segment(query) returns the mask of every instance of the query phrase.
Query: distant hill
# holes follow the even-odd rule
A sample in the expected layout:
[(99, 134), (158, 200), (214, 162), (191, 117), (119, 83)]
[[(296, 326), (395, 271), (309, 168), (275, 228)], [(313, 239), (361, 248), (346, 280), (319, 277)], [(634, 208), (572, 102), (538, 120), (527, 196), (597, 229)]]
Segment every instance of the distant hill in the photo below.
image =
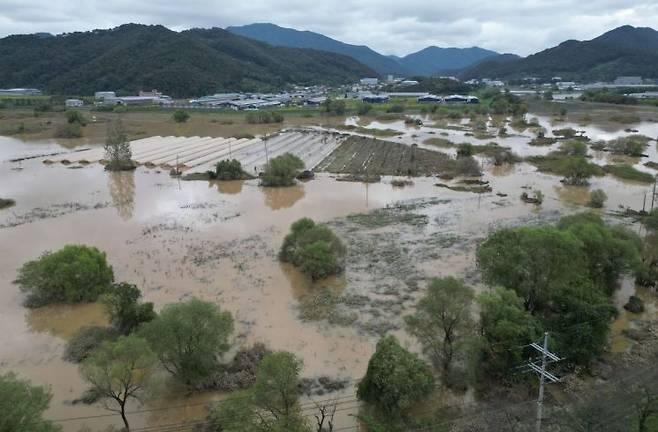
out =
[(658, 79), (658, 32), (650, 28), (637, 28), (630, 26), (622, 26), (589, 41), (568, 40), (557, 46), (526, 57), (507, 61), (496, 59), (482, 62), (464, 71), (460, 76), (465, 79), (482, 78), (518, 79), (529, 76), (544, 78), (559, 76), (566, 80), (593, 81), (609, 81), (619, 76), (632, 75)]
[(465, 48), (442, 48), (434, 46), (430, 46), (420, 51), (413, 53), (401, 58), (396, 57), (397, 61), (407, 70), (413, 71), (415, 75), (429, 76), (439, 74), (447, 74), (451, 71), (458, 71), (482, 61), (500, 55), (496, 52), (477, 47)]
[(270, 91), (290, 83), (307, 84), (333, 84), (353, 82), (364, 76), (376, 75), (375, 71), (347, 56), (315, 50), (273, 47), (257, 41), (239, 36), (218, 28), (206, 30), (202, 29), (174, 32), (162, 26), (127, 24), (113, 29), (71, 33), (50, 37), (39, 35), (17, 35), (0, 39), (0, 87), (33, 87), (43, 89), (50, 93), (87, 95), (99, 90), (115, 90), (122, 92), (134, 93), (141, 89), (156, 88), (175, 97), (195, 96), (222, 91)]
[(368, 66), (383, 76), (388, 74), (399, 75), (405, 75), (412, 72), (407, 71), (393, 59), (378, 53), (366, 46), (353, 45), (341, 42), (318, 33), (287, 28), (268, 23), (256, 23), (243, 26), (227, 27), (226, 30), (232, 33), (264, 42), (274, 46), (317, 49), (349, 56)]

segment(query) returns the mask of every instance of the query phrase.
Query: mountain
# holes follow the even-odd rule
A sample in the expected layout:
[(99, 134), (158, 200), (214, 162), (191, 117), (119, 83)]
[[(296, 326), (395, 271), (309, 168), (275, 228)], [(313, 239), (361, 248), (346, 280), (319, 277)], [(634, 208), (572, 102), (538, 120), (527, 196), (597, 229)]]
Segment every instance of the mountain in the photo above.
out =
[(249, 25), (229, 27), (225, 29), (231, 33), (268, 43), (274, 46), (300, 48), (308, 48), (346, 55), (355, 59), (374, 70), (380, 75), (405, 75), (409, 73), (395, 60), (380, 54), (365, 46), (352, 45), (338, 41), (318, 33), (287, 28), (268, 23), (257, 23)]
[(638, 28), (630, 26), (622, 26), (591, 40), (585, 41), (568, 40), (557, 46), (526, 57), (507, 61), (492, 60), (483, 62), (465, 70), (460, 76), (465, 79), (482, 78), (518, 79), (529, 76), (544, 78), (559, 76), (566, 80), (589, 81), (609, 81), (618, 76), (632, 75), (653, 78), (658, 78), (658, 32), (650, 28)]
[(113, 90), (133, 94), (139, 90), (156, 88), (175, 97), (195, 96), (222, 91), (271, 91), (289, 84), (333, 84), (353, 82), (362, 77), (376, 75), (374, 71), (350, 57), (316, 50), (275, 47), (219, 29), (198, 29), (176, 32), (159, 25), (153, 26), (126, 24), (110, 30), (98, 30), (65, 34), (45, 38), (38, 35), (17, 35), (0, 39), (0, 87), (33, 87), (43, 89), (52, 94), (68, 94), (87, 95), (99, 90)]
[(431, 46), (424, 49), (401, 58), (397, 58), (398, 63), (402, 65), (405, 69), (412, 71), (416, 75), (429, 76), (441, 73), (448, 73), (468, 67), (488, 58), (494, 57), (500, 55), (496, 52), (477, 47), (465, 48), (443, 48)]

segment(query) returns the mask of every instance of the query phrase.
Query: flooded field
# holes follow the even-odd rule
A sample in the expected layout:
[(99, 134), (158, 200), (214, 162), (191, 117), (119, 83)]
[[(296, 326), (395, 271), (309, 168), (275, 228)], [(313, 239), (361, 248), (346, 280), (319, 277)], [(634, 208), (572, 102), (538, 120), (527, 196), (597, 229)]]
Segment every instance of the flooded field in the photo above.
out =
[[(101, 305), (51, 306), (30, 311), (22, 306), (23, 296), (12, 282), (20, 265), (47, 250), (55, 250), (66, 244), (88, 244), (106, 251), (118, 281), (134, 282), (157, 308), (193, 296), (212, 301), (234, 314), (236, 348), (263, 341), (269, 348), (292, 351), (304, 360), (303, 377), (327, 376), (348, 380), (348, 387), (335, 395), (345, 399), (336, 427), (353, 427), (358, 406), (354, 399), (353, 384), (363, 375), (379, 335), (392, 331), (413, 348), (415, 343), (402, 330), (402, 320), (423, 293), (427, 279), (434, 276), (459, 276), (479, 290), (484, 289), (474, 265), (474, 252), (478, 242), (497, 227), (557, 220), (561, 215), (584, 210), (591, 189), (604, 188), (609, 198), (602, 212), (609, 216), (620, 207), (640, 208), (652, 185), (620, 181), (609, 175), (593, 178), (590, 187), (563, 186), (559, 176), (543, 174), (527, 163), (494, 167), (485, 157), (478, 157), (484, 172), (481, 180), (490, 184), (492, 192), (477, 194), (436, 187), (435, 177), (416, 177), (405, 187), (393, 186), (389, 176), (376, 183), (339, 182), (331, 174), (319, 174), (316, 179), (288, 188), (260, 188), (257, 180), (218, 183), (179, 181), (158, 169), (141, 167), (134, 172), (106, 173), (97, 163), (72, 169), (61, 164), (45, 165), (39, 158), (13, 162), (8, 160), (72, 150), (50, 139), (24, 141), (0, 136), (0, 197), (14, 199), (17, 205), (0, 211), (0, 240), (4, 251), (0, 259), (0, 372), (11, 370), (40, 384), (50, 384), (54, 395), (47, 417), (59, 420), (66, 432), (79, 430), (85, 423), (97, 429), (109, 425), (119, 425), (120, 419), (97, 405), (72, 404), (87, 389), (74, 364), (61, 360), (65, 342), (82, 326), (106, 322)], [(279, 262), (276, 253), (291, 223), (304, 216), (329, 224), (348, 245), (346, 274), (313, 284), (294, 268)], [(224, 396), (215, 392), (188, 396), (166, 389), (155, 399), (131, 406), (129, 418), (134, 427), (157, 426), (204, 419), (207, 404)], [(510, 132), (508, 137), (482, 140), (468, 135), (466, 130), (435, 128), (427, 118), (423, 127), (408, 127), (402, 122), (368, 122), (364, 127), (397, 129), (401, 135), (386, 139), (404, 145), (416, 144), (427, 151), (438, 149), (422, 142), (439, 135), (457, 143), (468, 141), (479, 144), (495, 141), (523, 156), (548, 153), (550, 147), (529, 147), (530, 132)], [(553, 126), (549, 117), (530, 114), (548, 129), (572, 126), (595, 140), (627, 135), (627, 125), (561, 123)], [(619, 336), (639, 317), (624, 311), (614, 325), (613, 349), (623, 351), (630, 342)], [(541, 190), (545, 197), (542, 206), (523, 203), (518, 197), (525, 190)], [(639, 169), (654, 173), (642, 163), (658, 160), (655, 140), (647, 148), (648, 157), (630, 160)], [(658, 124), (647, 121), (629, 126), (654, 139), (658, 136)], [(646, 316), (658, 314), (653, 293), (640, 293), (648, 303)], [(620, 307), (636, 289), (630, 282), (617, 294)], [(98, 147), (102, 140), (89, 137), (78, 145)], [(611, 155), (594, 153), (594, 163), (604, 164)], [(180, 134), (214, 136), (206, 131), (189, 131)], [(640, 232), (629, 220), (617, 220)]]

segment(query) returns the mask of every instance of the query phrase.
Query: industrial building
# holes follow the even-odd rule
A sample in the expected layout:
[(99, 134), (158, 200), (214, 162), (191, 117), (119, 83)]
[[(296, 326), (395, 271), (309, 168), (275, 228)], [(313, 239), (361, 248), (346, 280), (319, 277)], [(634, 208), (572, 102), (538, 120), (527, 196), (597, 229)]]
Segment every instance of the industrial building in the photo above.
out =
[(390, 101), (390, 97), (388, 95), (384, 94), (377, 94), (379, 95), (371, 94), (361, 95), (361, 101), (367, 103), (385, 103)]
[(68, 107), (80, 107), (84, 106), (84, 102), (82, 100), (78, 99), (68, 99), (65, 101), (65, 105)]
[(40, 90), (32, 88), (12, 88), (10, 89), (0, 89), (0, 95), (5, 96), (39, 96), (43, 94)]

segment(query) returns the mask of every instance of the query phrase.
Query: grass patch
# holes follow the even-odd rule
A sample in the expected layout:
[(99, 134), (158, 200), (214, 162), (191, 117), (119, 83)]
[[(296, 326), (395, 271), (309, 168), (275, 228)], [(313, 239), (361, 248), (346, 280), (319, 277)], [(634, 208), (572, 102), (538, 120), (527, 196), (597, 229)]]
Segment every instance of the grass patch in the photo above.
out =
[(529, 145), (534, 146), (549, 146), (554, 144), (558, 141), (557, 140), (556, 138), (541, 136), (540, 136), (533, 138), (529, 143)]
[[(565, 176), (569, 175), (572, 161), (575, 157), (557, 153), (551, 153), (545, 156), (533, 156), (526, 158), (526, 161), (537, 167), (538, 171), (545, 173)], [(589, 170), (591, 170), (592, 175), (599, 176), (603, 176), (605, 173), (602, 167), (592, 163), (587, 162)]]
[(427, 225), (429, 220), (427, 216), (413, 213), (403, 206), (393, 206), (375, 210), (367, 213), (347, 215), (346, 219), (350, 222), (369, 229), (373, 229), (385, 227), (391, 225), (402, 224), (416, 226), (420, 226)]
[(442, 148), (450, 148), (455, 146), (455, 143), (447, 139), (443, 138), (430, 138), (423, 141), (424, 144)]
[(603, 168), (604, 171), (620, 179), (633, 181), (645, 183), (654, 183), (654, 176), (648, 173), (640, 171), (636, 169), (632, 166), (627, 164), (622, 164), (620, 165), (605, 165)]

